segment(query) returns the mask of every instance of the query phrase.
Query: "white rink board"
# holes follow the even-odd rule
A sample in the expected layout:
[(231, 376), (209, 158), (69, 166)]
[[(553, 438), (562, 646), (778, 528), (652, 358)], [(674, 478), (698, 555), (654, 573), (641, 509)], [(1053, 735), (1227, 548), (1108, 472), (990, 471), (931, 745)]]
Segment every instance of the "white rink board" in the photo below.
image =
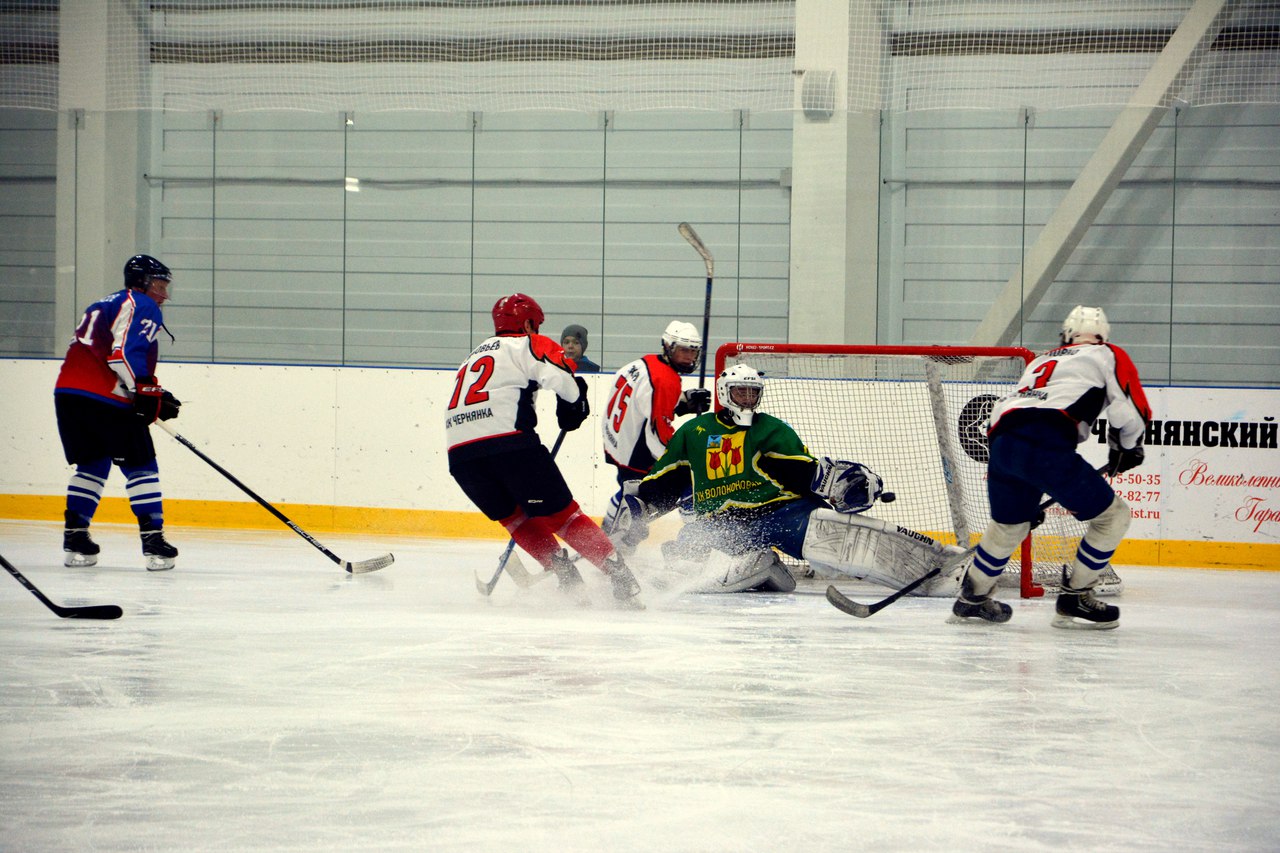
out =
[[(437, 370), (161, 363), (159, 379), (185, 402), (176, 429), (270, 502), (402, 509), (468, 511), (472, 508), (447, 473), (442, 422), (454, 372)], [(1129, 538), (1275, 543), (1280, 539), (1280, 453), (1275, 444), (1280, 392), (1274, 389), (1148, 388), (1148, 396), (1162, 429), (1176, 420), (1179, 444), (1147, 443), (1147, 462), (1117, 486), (1136, 510)], [(0, 359), (0, 390), (8, 414), (0, 428), (0, 494), (62, 495), (67, 478), (50, 397), (60, 361)], [(609, 374), (587, 376), (593, 417), (564, 441), (558, 460), (578, 500), (590, 512), (599, 515), (616, 486), (612, 467), (603, 462), (598, 425), (607, 397)], [(166, 498), (243, 502), (246, 496), (191, 453), (157, 430), (156, 440)], [(880, 472), (900, 498), (893, 511), (909, 518), (914, 476), (941, 476), (936, 460), (924, 460), (918, 472)], [(873, 464), (880, 443), (893, 440), (872, 424), (850, 426), (855, 458)], [(540, 394), (540, 431), (548, 447), (557, 435), (552, 394)], [(1083, 452), (1098, 465), (1106, 459), (1106, 444), (1089, 442)], [(1222, 446), (1223, 440), (1239, 442), (1252, 429), (1255, 447)], [(107, 495), (118, 494), (119, 482), (112, 480)], [(882, 405), (902, 405), (900, 396)], [(921, 417), (927, 417), (927, 403), (921, 402)]]

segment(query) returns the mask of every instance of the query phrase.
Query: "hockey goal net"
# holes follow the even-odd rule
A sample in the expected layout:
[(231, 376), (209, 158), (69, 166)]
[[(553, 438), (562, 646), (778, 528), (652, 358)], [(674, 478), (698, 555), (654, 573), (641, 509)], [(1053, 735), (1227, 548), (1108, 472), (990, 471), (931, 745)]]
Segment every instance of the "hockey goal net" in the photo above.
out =
[[(734, 342), (718, 348), (716, 372), (744, 362), (763, 374), (765, 386), (761, 409), (789, 422), (813, 453), (866, 463), (883, 478), (885, 490), (896, 493), (896, 501), (877, 504), (869, 514), (965, 548), (976, 543), (990, 520), (986, 491), (987, 445), (984, 424), (994, 401), (1011, 392), (1033, 353), (1023, 348), (792, 345)], [(1056, 505), (1046, 510), (1046, 520), (1023, 545), (1020, 561), (1016, 554), (1000, 585), (1019, 587), (1024, 597), (1036, 597), (1060, 586), (1061, 567), (1071, 561), (1085, 526)], [(1110, 578), (1108, 592), (1118, 592), (1118, 578)]]

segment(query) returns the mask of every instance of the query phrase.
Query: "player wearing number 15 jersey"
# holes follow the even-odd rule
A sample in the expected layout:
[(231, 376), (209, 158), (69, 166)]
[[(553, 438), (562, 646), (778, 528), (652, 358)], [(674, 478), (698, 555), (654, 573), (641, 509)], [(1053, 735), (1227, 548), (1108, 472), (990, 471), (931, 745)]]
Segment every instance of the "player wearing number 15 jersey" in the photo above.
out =
[(475, 348), (458, 370), (445, 415), (449, 471), (469, 499), (488, 518), (501, 524), (520, 547), (558, 578), (561, 588), (577, 587), (583, 580), (557, 540), (558, 536), (604, 572), (612, 582), (614, 598), (624, 606), (639, 607), (639, 587), (628, 567), (596, 523), (580, 509), (551, 454), (542, 444), (536, 432), (537, 417), (534, 405), (538, 389), (548, 389), (557, 395), (557, 419), (562, 431), (576, 430), (589, 415), (586, 381), (573, 375), (573, 367), (558, 342), (537, 333), (545, 317), (536, 300), (518, 293), (498, 299), (492, 310), (495, 333)]
[(1064, 628), (1113, 628), (1118, 625), (1119, 609), (1096, 600), (1092, 592), (1127, 530), (1131, 519), (1130, 507), (1113, 490), (1110, 484), (1075, 451), (1091, 434), (1093, 424), (1104, 411), (1108, 415), (1110, 452), (1107, 473), (1113, 476), (1142, 464), (1144, 453), (1142, 446), (1151, 412), (1133, 362), (1124, 350), (1108, 341), (1111, 328), (1102, 309), (1077, 305), (1063, 322), (1060, 346), (1039, 356), (1027, 366), (1014, 393), (996, 403), (991, 414), (988, 484), (992, 521), (979, 544), (953, 609), (952, 621), (979, 619), (997, 623), (1008, 621), (1012, 609), (990, 597), (996, 581), (1034, 522), (1044, 493), (1088, 525), (1071, 567), (1063, 567), (1063, 583), (1052, 625)]
[[(692, 324), (681, 321), (671, 321), (661, 337), (661, 353), (646, 355), (627, 364), (615, 374), (609, 389), (609, 398), (602, 424), (605, 459), (616, 468), (619, 485), (644, 477), (663, 454), (675, 431), (674, 418), (687, 414), (702, 414), (710, 408), (710, 390), (700, 388), (683, 391), (680, 376), (691, 373), (697, 365), (703, 342), (700, 334)], [(621, 501), (622, 493), (621, 488), (611, 499), (604, 521), (605, 530), (610, 531)]]

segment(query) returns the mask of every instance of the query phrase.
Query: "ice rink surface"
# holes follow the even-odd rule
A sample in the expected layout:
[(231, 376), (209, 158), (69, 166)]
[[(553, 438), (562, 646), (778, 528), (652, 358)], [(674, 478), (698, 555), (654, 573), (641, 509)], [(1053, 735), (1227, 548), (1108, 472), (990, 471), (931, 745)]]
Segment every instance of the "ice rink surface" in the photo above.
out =
[[(913, 851), (1272, 851), (1280, 849), (1280, 574), (1123, 567), (1122, 627), (1109, 633), (1051, 629), (1052, 599), (1016, 601), (1008, 626), (949, 626), (947, 600), (907, 599), (864, 621), (839, 613), (820, 594), (712, 596), (647, 590), (645, 612), (616, 612), (600, 574), (585, 571), (596, 605), (585, 609), (561, 600), (550, 583), (521, 591), (505, 577), (488, 600), (477, 593), (473, 576), (492, 574), (503, 543), (319, 536), (331, 550), (352, 561), (393, 550), (397, 563), (378, 573), (350, 577), (292, 532), (168, 531), (182, 553), (174, 572), (144, 572), (135, 530), (107, 524), (94, 529), (103, 553), (97, 568), (62, 568), (58, 525), (0, 521), (0, 552), (59, 605), (120, 604), (125, 616), (110, 623), (59, 619), (10, 577), (0, 579), (0, 850)], [(851, 583), (838, 586), (868, 602), (889, 590)]]

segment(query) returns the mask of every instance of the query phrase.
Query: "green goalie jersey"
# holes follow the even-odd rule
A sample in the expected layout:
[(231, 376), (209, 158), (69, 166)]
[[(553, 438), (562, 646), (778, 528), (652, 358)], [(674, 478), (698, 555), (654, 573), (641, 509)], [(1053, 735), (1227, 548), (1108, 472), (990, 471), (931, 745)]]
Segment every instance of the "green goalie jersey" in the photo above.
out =
[[(687, 422), (679, 428), (645, 480), (645, 487), (671, 494), (670, 484), (678, 483), (680, 491), (691, 476), (695, 511), (702, 516), (737, 509), (747, 509), (799, 498), (805, 492), (814, 459), (795, 431), (781, 419), (757, 412), (750, 427), (724, 423), (715, 413), (706, 413)], [(642, 493), (652, 490), (642, 487)]]

